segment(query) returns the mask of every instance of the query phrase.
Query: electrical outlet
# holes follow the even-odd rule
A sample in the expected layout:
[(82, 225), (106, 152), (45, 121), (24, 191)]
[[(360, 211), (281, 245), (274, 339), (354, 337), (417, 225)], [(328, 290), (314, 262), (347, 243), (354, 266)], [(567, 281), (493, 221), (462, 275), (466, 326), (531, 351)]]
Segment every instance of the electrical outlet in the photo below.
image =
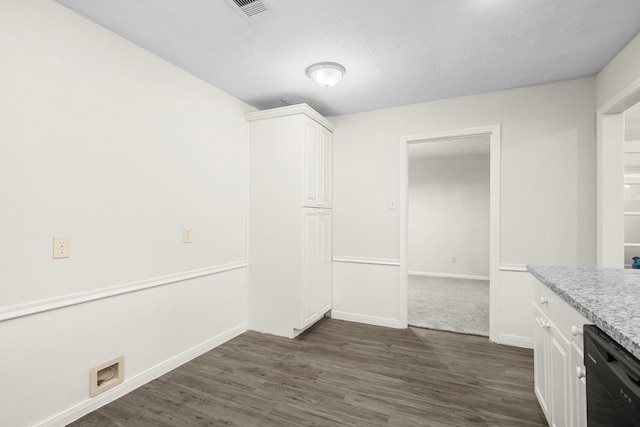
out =
[(66, 258), (70, 258), (70, 237), (53, 237), (53, 259)]
[(192, 241), (192, 232), (190, 228), (184, 228), (183, 231), (183, 243), (191, 243)]
[(451, 258), (451, 262), (453, 263), (457, 263), (457, 258), (458, 257), (454, 256)]
[(389, 201), (389, 209), (391, 210), (395, 210), (397, 207), (396, 199), (392, 198), (390, 198)]

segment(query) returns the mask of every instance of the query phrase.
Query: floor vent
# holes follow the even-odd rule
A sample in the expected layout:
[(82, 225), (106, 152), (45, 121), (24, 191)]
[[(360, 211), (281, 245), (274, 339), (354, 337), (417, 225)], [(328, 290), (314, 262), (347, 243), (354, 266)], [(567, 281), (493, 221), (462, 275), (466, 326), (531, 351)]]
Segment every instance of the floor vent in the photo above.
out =
[(239, 9), (240, 13), (247, 18), (254, 18), (260, 15), (267, 14), (271, 10), (268, 4), (263, 0), (231, 0), (236, 7), (236, 9)]

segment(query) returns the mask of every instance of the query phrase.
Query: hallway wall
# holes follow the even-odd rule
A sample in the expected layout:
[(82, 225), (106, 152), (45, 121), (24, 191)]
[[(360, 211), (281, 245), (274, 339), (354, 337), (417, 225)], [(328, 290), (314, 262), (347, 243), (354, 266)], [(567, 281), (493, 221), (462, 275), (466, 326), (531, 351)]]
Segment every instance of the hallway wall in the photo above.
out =
[(408, 267), (410, 274), (421, 273), (430, 273), (467, 276), (489, 277), (489, 153), (482, 154), (436, 157), (412, 157), (410, 146), (408, 206)]

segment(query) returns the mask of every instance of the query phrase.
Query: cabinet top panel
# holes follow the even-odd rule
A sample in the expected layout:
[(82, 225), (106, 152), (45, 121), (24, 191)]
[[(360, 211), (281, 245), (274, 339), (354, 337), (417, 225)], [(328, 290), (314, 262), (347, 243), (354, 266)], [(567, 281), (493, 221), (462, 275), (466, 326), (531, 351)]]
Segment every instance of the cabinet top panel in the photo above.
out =
[(305, 103), (300, 104), (253, 112), (245, 114), (246, 121), (254, 121), (274, 118), (294, 115), (299, 114), (303, 114), (307, 116), (320, 124), (324, 127), (331, 131), (335, 130), (335, 125)]

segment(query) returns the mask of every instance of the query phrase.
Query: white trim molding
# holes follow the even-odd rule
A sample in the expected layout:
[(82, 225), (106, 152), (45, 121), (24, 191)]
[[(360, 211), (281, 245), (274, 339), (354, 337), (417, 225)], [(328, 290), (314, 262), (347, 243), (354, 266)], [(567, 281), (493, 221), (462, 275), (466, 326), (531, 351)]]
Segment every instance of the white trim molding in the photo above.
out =
[(141, 386), (165, 374), (191, 360), (205, 353), (247, 331), (247, 324), (244, 322), (206, 341), (160, 363), (130, 378), (126, 378), (124, 382), (118, 386), (107, 391), (93, 398), (84, 401), (68, 409), (33, 425), (39, 427), (51, 427), (55, 426), (66, 425), (95, 410), (119, 398)]
[(624, 263), (624, 193), (620, 190), (624, 184), (624, 113), (603, 114), (600, 110), (597, 114), (597, 244), (597, 266), (603, 268), (622, 268)]
[(380, 258), (358, 257), (334, 256), (332, 257), (333, 262), (351, 263), (368, 264), (378, 265), (395, 266), (400, 266), (400, 259), (384, 259)]
[(57, 297), (8, 307), (4, 308), (0, 308), (0, 322), (1, 322), (80, 304), (86, 303), (98, 300), (176, 283), (183, 281), (247, 267), (247, 261), (244, 260), (231, 263), (204, 268), (141, 281), (133, 282), (100, 289)]
[(331, 313), (331, 318), (336, 319), (372, 325), (400, 329), (404, 328), (398, 319), (392, 319), (351, 313), (332, 310)]
[(298, 104), (265, 110), (249, 112), (245, 114), (245, 117), (248, 122), (298, 114), (303, 114), (309, 117), (319, 123), (330, 131), (335, 131), (335, 125), (326, 118), (318, 113), (311, 107), (305, 103), (301, 104)]
[(499, 266), (499, 271), (521, 272), (528, 272), (526, 265), (527, 264), (513, 264), (501, 263)]
[(433, 277), (453, 278), (460, 279), (477, 280), (481, 280), (490, 281), (490, 276), (466, 275), (462, 274), (442, 273), (427, 272), (417, 271), (408, 271), (409, 276), (410, 275)]
[(624, 261), (624, 194), (620, 189), (624, 182), (624, 129), (625, 123), (624, 112), (640, 102), (640, 77), (603, 104), (597, 111), (597, 162), (596, 167), (597, 189), (596, 203), (597, 247), (596, 266), (602, 268), (624, 268)]
[(501, 333), (497, 341), (499, 344), (512, 346), (524, 348), (533, 349), (534, 342), (533, 338), (529, 337), (525, 337)]

